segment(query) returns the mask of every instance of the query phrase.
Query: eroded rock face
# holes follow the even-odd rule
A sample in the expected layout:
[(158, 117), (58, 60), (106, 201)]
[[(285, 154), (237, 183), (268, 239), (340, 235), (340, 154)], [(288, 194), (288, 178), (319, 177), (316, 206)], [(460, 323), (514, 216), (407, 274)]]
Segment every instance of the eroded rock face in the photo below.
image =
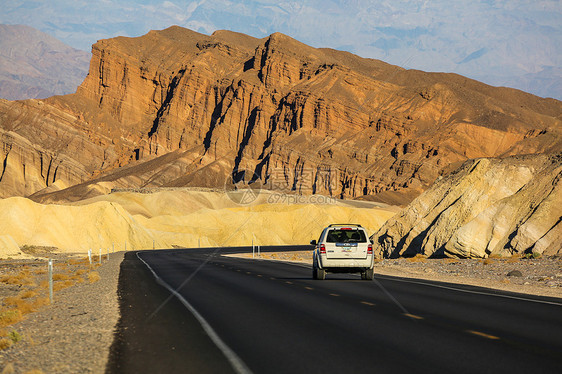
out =
[[(550, 152), (562, 149), (561, 120), (562, 102), (539, 98), (513, 89), (495, 88), (455, 75), (409, 71), (377, 61), (334, 50), (312, 48), (279, 33), (261, 39), (221, 30), (208, 37), (176, 26), (137, 38), (118, 38), (100, 41), (93, 46), (89, 75), (74, 95), (49, 98), (30, 121), (42, 122), (52, 109), (76, 118), (72, 125), (105, 151), (101, 154), (91, 151), (87, 159), (89, 177), (95, 184), (99, 174), (118, 187), (182, 186), (221, 186), (231, 176), (249, 183), (257, 180), (269, 188), (306, 194), (318, 193), (344, 198), (353, 198), (394, 193), (410, 197), (421, 193), (441, 174), (471, 157), (502, 157), (514, 154)], [(142, 171), (142, 178), (116, 168), (131, 162)], [(163, 157), (172, 152), (172, 164), (165, 166)], [(239, 169), (249, 170), (246, 174), (235, 173)]]
[(3, 125), (0, 129), (0, 198), (15, 196), (27, 196), (46, 188), (57, 190), (90, 179), (93, 171), (100, 168), (104, 160), (112, 153), (106, 145), (93, 142), (84, 130), (86, 126), (75, 117), (50, 107), (43, 111), (45, 105), (40, 101), (11, 102), (0, 100), (0, 121)]
[(411, 256), (420, 253), (427, 255), (476, 258), (486, 257), (491, 254), (503, 256), (520, 253), (562, 254), (562, 154), (552, 155), (518, 156), (501, 159), (479, 159), (468, 161), (452, 173), (436, 182), (433, 186), (418, 197), (398, 215), (390, 219), (373, 237), (379, 257)]

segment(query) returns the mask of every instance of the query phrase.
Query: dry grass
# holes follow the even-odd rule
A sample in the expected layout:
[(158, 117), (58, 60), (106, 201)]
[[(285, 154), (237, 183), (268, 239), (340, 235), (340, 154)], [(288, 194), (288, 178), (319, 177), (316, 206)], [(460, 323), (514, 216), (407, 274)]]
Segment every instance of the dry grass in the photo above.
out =
[(86, 256), (86, 258), (78, 259), (69, 259), (68, 262), (71, 265), (87, 265), (89, 264), (89, 260)]
[(489, 258), (484, 259), (482, 262), (482, 264), (487, 265), (495, 263), (495, 260), (491, 258), (487, 257)]
[(53, 281), (65, 281), (70, 279), (70, 278), (68, 275), (64, 274), (57, 273), (59, 274), (53, 274)]
[(31, 313), (36, 311), (36, 309), (32, 303), (17, 296), (13, 297), (6, 297), (4, 300), (4, 304), (7, 306), (11, 306), (15, 308), (17, 310), (23, 315)]
[(22, 320), (23, 318), (21, 311), (17, 309), (8, 309), (10, 310), (6, 310), (0, 311), (0, 327), (5, 327), (16, 323)]
[(35, 280), (30, 271), (25, 269), (15, 275), (11, 275), (0, 278), (0, 282), (8, 284), (26, 286), (35, 286)]
[(506, 262), (509, 263), (515, 263), (520, 262), (520, 261), (522, 257), (520, 254), (515, 254), (508, 258), (507, 258)]
[(44, 372), (38, 369), (34, 369), (29, 371), (28, 371), (23, 374), (44, 374)]
[(101, 278), (98, 272), (93, 271), (88, 274), (88, 277), (89, 283), (94, 283), (100, 280)]
[(81, 276), (87, 273), (87, 270), (85, 269), (78, 269), (74, 274), (77, 276)]
[(413, 257), (407, 258), (407, 261), (412, 262), (424, 262), (427, 260), (427, 256), (426, 256), (422, 254), (418, 253)]
[(20, 298), (25, 299), (33, 298), (33, 297), (37, 296), (37, 292), (36, 292), (32, 290), (28, 290), (21, 292), (19, 295)]
[(11, 347), (13, 343), (12, 340), (11, 340), (7, 338), (1, 338), (0, 341), (0, 351)]
[(57, 291), (70, 287), (74, 285), (74, 282), (70, 280), (66, 280), (62, 281), (59, 281), (54, 283), (53, 286), (53, 291)]
[(455, 258), (446, 258), (445, 260), (444, 258), (444, 263), (449, 264), (460, 263), (460, 260)]

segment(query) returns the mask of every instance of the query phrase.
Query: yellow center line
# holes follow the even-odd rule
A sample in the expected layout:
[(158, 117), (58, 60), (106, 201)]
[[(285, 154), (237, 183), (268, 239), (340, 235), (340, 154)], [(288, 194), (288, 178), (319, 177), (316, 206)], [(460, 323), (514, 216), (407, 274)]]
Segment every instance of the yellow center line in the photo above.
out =
[(331, 296), (337, 297), (341, 296), (338, 294), (333, 293), (329, 294)]
[(305, 288), (305, 289), (309, 290), (313, 290), (315, 289), (307, 286), (303, 288)]
[(251, 275), (249, 274), (253, 274), (250, 272), (246, 272), (246, 274)]
[(370, 306), (374, 306), (375, 304), (368, 302), (364, 301), (361, 301), (361, 305), (362, 304)]
[(466, 332), (489, 339), (495, 340), (499, 340), (500, 338), (496, 336), (473, 330), (466, 330)]
[(292, 282), (288, 281), (284, 282), (287, 284), (294, 284)]
[(424, 319), (423, 317), (412, 314), (406, 313), (404, 313), (404, 316), (414, 319), (420, 320)]
[(258, 274), (257, 277), (262, 277), (262, 275), (260, 274)]

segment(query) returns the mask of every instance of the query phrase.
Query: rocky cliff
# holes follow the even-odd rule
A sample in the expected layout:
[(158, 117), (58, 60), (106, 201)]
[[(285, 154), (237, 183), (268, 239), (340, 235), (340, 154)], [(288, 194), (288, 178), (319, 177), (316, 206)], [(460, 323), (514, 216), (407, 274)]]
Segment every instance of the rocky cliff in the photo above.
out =
[(515, 254), (534, 253), (549, 255), (562, 254), (562, 153), (555, 155), (517, 156), (500, 159), (477, 159), (468, 161), (452, 173), (436, 182), (433, 186), (418, 197), (405, 209), (386, 223), (373, 237), (379, 257), (412, 256), (419, 253), (429, 256), (443, 256), (477, 258), (493, 255), (506, 256)]
[[(218, 31), (209, 37), (176, 26), (137, 38), (118, 38), (100, 41), (93, 46), (89, 74), (75, 95), (49, 98), (29, 120), (29, 126), (42, 128), (43, 118), (53, 111), (75, 118), (70, 125), (93, 145), (84, 165), (70, 147), (64, 153), (85, 167), (82, 187), (103, 182), (108, 186), (222, 186), (229, 178), (246, 183), (260, 182), (269, 188), (305, 194), (319, 193), (345, 198), (365, 197), (403, 203), (425, 190), (441, 174), (448, 172), (468, 159), (480, 157), (503, 157), (516, 154), (552, 152), (562, 149), (562, 102), (544, 99), (512, 89), (491, 87), (457, 75), (405, 70), (377, 60), (365, 59), (345, 52), (312, 48), (279, 33), (260, 39), (226, 31)], [(0, 118), (10, 117), (12, 112), (22, 103), (5, 103)], [(65, 178), (62, 182), (72, 186), (77, 180)], [(9, 121), (0, 120), (0, 129), (9, 126)], [(249, 172), (237, 173), (240, 168)]]

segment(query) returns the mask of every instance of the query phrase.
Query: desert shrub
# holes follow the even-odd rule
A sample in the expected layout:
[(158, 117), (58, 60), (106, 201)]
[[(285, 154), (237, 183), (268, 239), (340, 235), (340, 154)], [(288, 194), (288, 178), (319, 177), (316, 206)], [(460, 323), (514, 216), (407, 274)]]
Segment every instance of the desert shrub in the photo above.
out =
[(8, 337), (15, 343), (16, 343), (22, 340), (22, 338), (21, 334), (14, 330), (13, 330), (9, 333)]
[(41, 298), (37, 298), (32, 304), (34, 308), (39, 309), (39, 308), (50, 304), (50, 300), (49, 297), (43, 297)]
[(15, 275), (11, 275), (0, 278), (0, 282), (8, 284), (18, 285), (25, 286), (35, 286), (35, 281), (31, 273), (26, 268)]
[(88, 279), (90, 283), (94, 283), (100, 280), (101, 278), (98, 272), (93, 271), (88, 274)]
[(69, 276), (65, 274), (60, 274), (60, 273), (58, 274), (53, 274), (53, 281), (65, 281), (69, 279), (70, 278)]
[(10, 339), (6, 338), (1, 338), (0, 341), (0, 350), (4, 350), (7, 349), (12, 346), (13, 342)]
[(4, 304), (7, 306), (12, 306), (14, 307), (23, 315), (36, 311), (36, 309), (33, 305), (32, 303), (17, 296), (13, 296), (15, 297), (6, 297), (4, 300)]
[(76, 259), (69, 259), (68, 263), (71, 265), (80, 265), (89, 264), (89, 260), (87, 256), (86, 258)]
[(9, 310), (0, 311), (0, 327), (3, 327), (11, 325), (16, 323), (22, 320), (22, 312), (16, 309), (11, 309)]
[(427, 258), (428, 257), (420, 253), (419, 253), (415, 255), (415, 256), (407, 258), (407, 261), (412, 262), (425, 262)]
[(36, 296), (37, 294), (36, 292), (31, 290), (27, 290), (20, 293), (19, 297), (23, 299), (26, 299), (31, 298)]
[(62, 281), (59, 281), (54, 283), (53, 287), (53, 291), (57, 291), (73, 286), (74, 284), (75, 283), (70, 280), (66, 280)]

